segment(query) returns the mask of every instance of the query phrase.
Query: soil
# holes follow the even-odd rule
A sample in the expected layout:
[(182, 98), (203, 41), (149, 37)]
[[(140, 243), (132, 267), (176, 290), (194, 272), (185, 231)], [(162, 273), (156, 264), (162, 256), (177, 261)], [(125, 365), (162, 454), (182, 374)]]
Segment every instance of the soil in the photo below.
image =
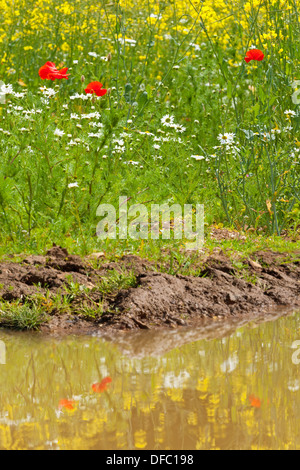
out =
[[(241, 255), (239, 261), (233, 263), (221, 250), (209, 255), (204, 255), (193, 261), (193, 268), (198, 276), (172, 275), (160, 271), (167, 270), (168, 266), (158, 266), (151, 262), (132, 255), (127, 255), (117, 261), (106, 263), (102, 254), (95, 254), (84, 259), (78, 256), (69, 255), (64, 248), (54, 247), (44, 256), (28, 256), (18, 263), (10, 261), (0, 263), (0, 299), (7, 302), (22, 301), (39, 296), (48, 299), (53, 295), (70, 296), (70, 283), (81, 285), (79, 292), (72, 299), (71, 305), (73, 314), (63, 314), (59, 311), (49, 309), (49, 320), (41, 326), (41, 330), (47, 333), (83, 333), (113, 330), (146, 330), (164, 327), (174, 329), (185, 326), (195, 327), (204, 321), (221, 322), (227, 318), (235, 319), (254, 318), (282, 306), (296, 309), (300, 307), (300, 252), (296, 252), (292, 255), (267, 251), (257, 252), (247, 259)], [(99, 288), (99, 282), (113, 270), (124, 272), (133, 272), (136, 277), (136, 286), (122, 289), (105, 296)], [(103, 304), (103, 315), (88, 319), (82, 313), (82, 306), (97, 307)]]

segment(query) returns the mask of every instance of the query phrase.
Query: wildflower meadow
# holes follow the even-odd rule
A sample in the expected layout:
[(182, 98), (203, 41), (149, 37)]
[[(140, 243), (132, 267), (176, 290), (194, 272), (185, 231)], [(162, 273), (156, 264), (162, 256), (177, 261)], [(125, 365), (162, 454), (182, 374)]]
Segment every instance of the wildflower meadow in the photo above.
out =
[[(19, 251), (27, 249), (38, 251), (53, 242), (62, 244), (83, 253), (109, 243), (96, 238), (97, 210), (100, 204), (112, 204), (118, 207), (119, 196), (127, 196), (130, 204), (203, 204), (205, 208), (205, 228), (215, 225), (266, 236), (296, 233), (300, 222), (300, 147), (298, 95), (300, 91), (300, 2), (296, 0), (222, 0), (201, 1), (187, 0), (108, 0), (96, 2), (89, 0), (0, 0), (0, 200), (1, 246)], [(134, 243), (126, 240), (123, 247)]]
[(197, 450), (300, 450), (300, 333), (300, 0), (0, 0), (0, 450), (103, 450), (101, 465), (183, 465), (201, 468)]

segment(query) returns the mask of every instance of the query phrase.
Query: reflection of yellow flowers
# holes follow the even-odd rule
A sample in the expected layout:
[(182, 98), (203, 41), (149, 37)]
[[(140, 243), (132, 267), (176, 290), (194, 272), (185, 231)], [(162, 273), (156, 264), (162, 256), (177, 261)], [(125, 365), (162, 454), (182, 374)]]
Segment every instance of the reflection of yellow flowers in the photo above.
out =
[(132, 403), (133, 399), (132, 394), (128, 392), (124, 392), (123, 395), (123, 406), (124, 410), (130, 410), (132, 406)]
[(195, 412), (191, 412), (188, 414), (187, 421), (189, 425), (191, 425), (196, 426), (198, 422), (198, 418), (196, 413)]
[(141, 430), (135, 432), (134, 435), (134, 440), (136, 449), (143, 449), (147, 446), (146, 433), (145, 431), (141, 429)]
[(167, 392), (168, 396), (170, 397), (172, 401), (176, 402), (180, 402), (183, 401), (183, 393), (181, 389), (169, 389)]
[(199, 378), (196, 388), (199, 391), (203, 393), (207, 392), (209, 384), (209, 379), (207, 376), (205, 379), (201, 380)]
[(213, 394), (211, 395), (210, 395), (209, 399), (209, 403), (213, 406), (218, 405), (220, 402), (220, 396), (217, 394)]

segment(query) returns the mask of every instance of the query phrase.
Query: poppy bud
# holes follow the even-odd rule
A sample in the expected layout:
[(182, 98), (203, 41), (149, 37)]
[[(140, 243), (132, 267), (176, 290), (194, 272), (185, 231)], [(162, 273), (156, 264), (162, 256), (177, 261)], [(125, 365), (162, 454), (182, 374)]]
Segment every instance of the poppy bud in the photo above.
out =
[(110, 52), (107, 56), (107, 60), (109, 63), (112, 59), (112, 55)]
[(85, 81), (85, 77), (83, 74), (81, 77), (81, 82), (83, 83)]
[(113, 89), (109, 88), (107, 90), (107, 94), (110, 95), (112, 90)]

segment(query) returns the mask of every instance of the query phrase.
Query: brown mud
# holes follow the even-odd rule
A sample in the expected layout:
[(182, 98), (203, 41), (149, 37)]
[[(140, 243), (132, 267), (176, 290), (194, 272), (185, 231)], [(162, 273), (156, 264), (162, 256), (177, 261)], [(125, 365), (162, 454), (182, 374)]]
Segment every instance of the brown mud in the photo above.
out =
[[(280, 307), (298, 309), (300, 305), (300, 252), (296, 252), (292, 255), (267, 251), (256, 252), (249, 258), (240, 257), (238, 263), (234, 263), (220, 250), (212, 254), (199, 256), (199, 260), (193, 260), (193, 268), (197, 275), (171, 275), (161, 271), (166, 270), (167, 266), (158, 266), (151, 262), (132, 255), (126, 255), (117, 262), (105, 263), (103, 258), (95, 256), (85, 258), (69, 255), (67, 251), (59, 247), (54, 247), (44, 256), (27, 256), (20, 262), (0, 262), (0, 300), (8, 302), (31, 300), (37, 296), (49, 299), (53, 296), (70, 296), (70, 283), (80, 287), (72, 297), (70, 308), (73, 314), (66, 314), (55, 308), (48, 311), (49, 320), (42, 325), (41, 330), (46, 333), (57, 334), (72, 334), (119, 330), (146, 330), (164, 327), (175, 329), (183, 326), (196, 328), (203, 322), (222, 322), (226, 319), (253, 319), (266, 315)], [(102, 280), (113, 270), (121, 272), (134, 273), (136, 280), (135, 286), (104, 294), (100, 287)], [(103, 314), (88, 318), (82, 313), (87, 306), (90, 310), (101, 307)]]

